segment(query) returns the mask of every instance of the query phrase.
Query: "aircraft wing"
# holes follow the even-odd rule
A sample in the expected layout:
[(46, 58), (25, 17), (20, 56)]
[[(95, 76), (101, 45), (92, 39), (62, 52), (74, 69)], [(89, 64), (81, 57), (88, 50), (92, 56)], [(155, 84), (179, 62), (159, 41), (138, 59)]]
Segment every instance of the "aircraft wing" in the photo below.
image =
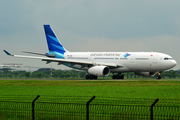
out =
[(61, 59), (55, 58), (43, 57), (29, 56), (17, 55), (13, 55), (8, 52), (5, 50), (4, 51), (5, 53), (10, 56), (22, 58), (23, 58), (38, 59), (43, 61), (47, 61), (47, 63), (54, 62), (58, 62), (60, 64), (69, 63), (73, 65), (77, 64), (82, 65), (102, 65), (110, 67), (123, 67), (123, 65), (117, 65), (113, 63), (107, 63), (99, 62), (85, 61), (75, 60)]

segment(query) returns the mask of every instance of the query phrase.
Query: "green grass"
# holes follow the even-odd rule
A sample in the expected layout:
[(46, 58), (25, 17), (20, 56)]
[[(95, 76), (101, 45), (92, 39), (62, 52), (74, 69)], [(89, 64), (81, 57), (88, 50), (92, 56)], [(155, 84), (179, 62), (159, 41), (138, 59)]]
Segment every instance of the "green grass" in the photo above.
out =
[(156, 99), (154, 98), (176, 99), (180, 99), (180, 81), (148, 81), (144, 80), (138, 81), (69, 81), (63, 80), (65, 81), (54, 81), (32, 80), (0, 80), (0, 94), (3, 95), (46, 95), (67, 96), (92, 96), (111, 97), (132, 98), (151, 98)]
[[(146, 102), (140, 99), (142, 106), (130, 106), (136, 104), (136, 99), (132, 104), (127, 102), (132, 100), (124, 99), (125, 101), (114, 102), (103, 105), (105, 100), (100, 101), (101, 97), (111, 97), (106, 99), (116, 99), (112, 97), (122, 98), (142, 98), (157, 99), (155, 98), (164, 99), (180, 99), (180, 81), (152, 81), (148, 80), (130, 81), (101, 81), (103, 80), (95, 81), (75, 81), (65, 80), (61, 81), (53, 80), (48, 81), (46, 80), (39, 79), (35, 80), (0, 80), (0, 95), (9, 95), (11, 101), (11, 95), (21, 95), (23, 99), (23, 95), (32, 95), (28, 99), (22, 100), (26, 102), (31, 101), (38, 95), (43, 95), (37, 101), (35, 105), (41, 106), (36, 108), (36, 117), (39, 117), (39, 119), (73, 119), (85, 119), (85, 115), (86, 107), (85, 103), (93, 96), (100, 96), (99, 98), (97, 97), (91, 104), (97, 104), (97, 106), (90, 106), (91, 116), (92, 119), (97, 118), (102, 119), (102, 116), (109, 119), (115, 119), (116, 116), (117, 119), (124, 118), (123, 115), (127, 119), (132, 117), (132, 119), (138, 114), (139, 119), (148, 119), (141, 115), (150, 115), (149, 106), (152, 104), (154, 100)], [(31, 103), (0, 102), (0, 104), (2, 111), (0, 109), (0, 119), (14, 119), (15, 117), (18, 119), (31, 119)], [(160, 112), (165, 117), (169, 115), (179, 115), (174, 112), (179, 112), (179, 108), (170, 107), (164, 110), (164, 108), (154, 108), (154, 114), (159, 115)], [(68, 97), (60, 101), (56, 99), (55, 102), (60, 102), (64, 104), (54, 104), (50, 102), (44, 103), (40, 102), (43, 100), (43, 96), (48, 97), (44, 95), (59, 96), (72, 96), (71, 100), (68, 101)], [(8, 107), (14, 110), (13, 113), (9, 113), (9, 110), (5, 111)], [(81, 101), (81, 98), (76, 96), (84, 96), (85, 101)], [(13, 97), (18, 101), (17, 99), (21, 100), (19, 96)], [(79, 99), (79, 104), (73, 104), (72, 102), (78, 101)], [(173, 106), (177, 104), (178, 107), (180, 103), (174, 103)], [(71, 101), (71, 104), (67, 104)], [(23, 115), (19, 115), (20, 112)], [(53, 114), (59, 114), (56, 116)], [(85, 96), (90, 96), (86, 98)], [(129, 106), (124, 105), (128, 104)], [(169, 119), (170, 117), (166, 117)]]

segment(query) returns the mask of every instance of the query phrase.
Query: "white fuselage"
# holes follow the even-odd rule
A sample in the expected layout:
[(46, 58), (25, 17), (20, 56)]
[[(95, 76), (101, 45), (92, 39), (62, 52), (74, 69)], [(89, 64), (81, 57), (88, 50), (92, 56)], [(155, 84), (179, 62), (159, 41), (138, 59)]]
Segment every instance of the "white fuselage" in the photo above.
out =
[(155, 52), (70, 52), (66, 49), (63, 46), (56, 36), (52, 29), (51, 29), (50, 25), (44, 25), (44, 28), (47, 42), (48, 46), (49, 52), (44, 54), (31, 52), (25, 52), (31, 54), (42, 55), (43, 57), (30, 56), (18, 55), (14, 55), (4, 50), (5, 53), (10, 56), (22, 58), (39, 59), (39, 60), (46, 61), (47, 64), (52, 62), (56, 62), (59, 64), (57, 65), (63, 64), (69, 67), (82, 70), (87, 70), (87, 71), (89, 75), (86, 75), (86, 79), (97, 79), (97, 77), (102, 76), (107, 76), (111, 73), (110, 72), (114, 73), (118, 73), (117, 75), (113, 75), (112, 78), (115, 79), (124, 79), (124, 76), (120, 73), (127, 72), (133, 72), (137, 75), (139, 75), (149, 77), (153, 77), (157, 71), (158, 75), (157, 79), (161, 79), (160, 75), (162, 71), (167, 70), (172, 68), (177, 64), (175, 60), (172, 59), (172, 57), (166, 54)]
[[(175, 60), (172, 59), (172, 57), (166, 54), (155, 52), (66, 52), (64, 55), (65, 59), (72, 60), (77, 60), (90, 61), (94, 63), (94, 65), (98, 65), (98, 62), (108, 63), (112, 64), (111, 63), (115, 64), (120, 67), (110, 67), (110, 71), (113, 72), (153, 72), (162, 71), (170, 69), (176, 65), (177, 64)], [(65, 64), (68, 66), (73, 68), (85, 70), (89, 68), (87, 67), (82, 68), (80, 65), (73, 65)]]

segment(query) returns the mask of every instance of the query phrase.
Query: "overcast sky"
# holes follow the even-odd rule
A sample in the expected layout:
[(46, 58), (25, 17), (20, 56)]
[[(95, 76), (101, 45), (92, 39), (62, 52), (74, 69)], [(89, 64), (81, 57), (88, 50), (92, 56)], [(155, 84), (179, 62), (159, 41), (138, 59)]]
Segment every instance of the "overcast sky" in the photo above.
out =
[[(58, 66), (54, 63), (48, 64), (39, 60), (8, 57), (3, 51), (4, 49), (14, 54), (21, 54), (26, 55), (20, 51), (31, 51), (43, 53), (47, 53), (48, 50), (43, 27), (44, 24), (50, 24), (63, 45), (70, 51), (77, 51), (81, 52), (92, 51), (108, 51), (125, 52), (123, 51), (134, 52), (142, 51), (147, 52), (155, 51), (165, 53), (171, 56), (179, 63), (180, 63), (180, 57), (179, 53), (180, 49), (180, 0), (103, 0), (16, 0), (18, 1), (10, 0), (0, 0), (0, 46), (1, 50), (0, 55), (0, 64), (9, 63), (21, 63), (26, 66), (47, 67), (51, 66), (58, 69), (63, 69), (66, 67)], [(179, 64), (173, 69), (180, 69), (180, 65)]]

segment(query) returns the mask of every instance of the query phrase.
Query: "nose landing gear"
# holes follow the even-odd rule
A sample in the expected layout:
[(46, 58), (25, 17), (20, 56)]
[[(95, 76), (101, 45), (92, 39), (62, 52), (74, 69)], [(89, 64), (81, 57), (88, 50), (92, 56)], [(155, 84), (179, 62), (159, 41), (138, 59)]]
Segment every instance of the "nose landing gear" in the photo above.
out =
[(157, 74), (159, 75), (155, 78), (159, 80), (161, 79), (161, 73), (163, 72), (159, 71)]

